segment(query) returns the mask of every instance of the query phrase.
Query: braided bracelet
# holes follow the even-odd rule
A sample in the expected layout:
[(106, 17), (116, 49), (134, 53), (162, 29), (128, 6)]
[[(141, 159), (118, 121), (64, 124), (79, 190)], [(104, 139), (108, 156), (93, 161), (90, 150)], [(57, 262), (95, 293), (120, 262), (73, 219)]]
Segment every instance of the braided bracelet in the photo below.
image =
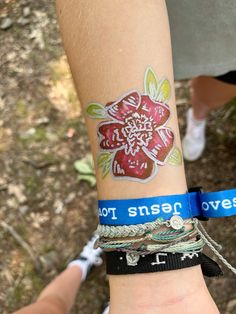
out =
[[(198, 220), (199, 219), (207, 220), (210, 217), (219, 217), (230, 216), (236, 214), (236, 190), (232, 190), (209, 193), (202, 193), (201, 189), (194, 189), (189, 193), (178, 195), (163, 196), (139, 199), (125, 200), (107, 200), (99, 201), (99, 214), (100, 224), (98, 225), (97, 232), (100, 238), (95, 245), (100, 246), (106, 251), (114, 250), (125, 253), (128, 257), (130, 253), (137, 257), (141, 256), (157, 254), (163, 252), (177, 254), (190, 254), (194, 252), (197, 254), (201, 252), (205, 244), (214, 252), (217, 256), (232, 272), (236, 274), (236, 269), (229, 263), (225, 259), (219, 252), (221, 246), (214, 241), (208, 234)], [(185, 224), (190, 224), (194, 227), (189, 231), (185, 230)], [(158, 230), (163, 226), (171, 230)]]

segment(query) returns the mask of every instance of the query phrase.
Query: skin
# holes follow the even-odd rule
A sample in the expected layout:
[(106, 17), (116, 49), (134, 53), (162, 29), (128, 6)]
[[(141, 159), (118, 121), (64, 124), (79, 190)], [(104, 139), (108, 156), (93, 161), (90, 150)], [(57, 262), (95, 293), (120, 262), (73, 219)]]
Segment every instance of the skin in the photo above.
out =
[[(105, 104), (110, 101), (116, 100), (119, 96), (132, 89), (143, 90), (143, 77), (147, 66), (151, 66), (159, 78), (165, 76), (169, 79), (172, 87), (172, 95), (168, 103), (171, 109), (171, 116), (167, 126), (174, 132), (177, 146), (181, 147), (176, 113), (174, 92), (171, 48), (168, 19), (165, 2), (160, 0), (150, 0), (145, 2), (140, 0), (79, 0), (56, 0), (57, 12), (65, 49), (81, 104), (84, 109), (88, 103), (94, 102)], [(189, 313), (194, 314), (202, 311), (212, 314), (219, 313), (207, 289), (199, 266), (186, 269), (159, 273), (116, 276), (109, 276), (111, 301), (110, 314), (123, 313), (131, 314), (136, 313)], [(110, 175), (103, 181), (100, 171), (96, 172), (97, 178), (98, 198), (103, 199), (122, 199), (186, 193), (187, 188), (184, 169), (183, 165), (176, 167), (166, 165), (160, 168), (157, 176), (151, 181), (145, 184), (126, 180), (115, 180)], [(96, 132), (98, 121), (86, 118), (86, 123), (93, 155), (95, 160), (99, 151), (99, 147)]]
[[(172, 60), (168, 21), (164, 1), (149, 1), (144, 5), (142, 1), (133, 1), (129, 2), (117, 0), (113, 1), (106, 0), (100, 1), (79, 1), (70, 0), (66, 2), (58, 0), (57, 5), (58, 16), (65, 48), (81, 104), (85, 108), (88, 103), (95, 102), (103, 104), (115, 100), (128, 91), (135, 89), (143, 92), (143, 81), (145, 70), (150, 64), (159, 78), (167, 76), (173, 87), (173, 77)], [(153, 196), (176, 193), (184, 193), (186, 189), (186, 183), (183, 165), (179, 167), (166, 166), (160, 169), (157, 177), (147, 184), (142, 184), (125, 180), (115, 180), (110, 176), (102, 181), (101, 173), (97, 171), (98, 187), (98, 194), (100, 199), (129, 198)], [(93, 154), (96, 159), (99, 151), (98, 140), (96, 134), (98, 121), (86, 117), (86, 122)], [(174, 89), (172, 89), (172, 96), (168, 103), (171, 108), (171, 116), (168, 122), (168, 126), (174, 132), (177, 146), (181, 147), (175, 105)], [(173, 182), (173, 188), (169, 184), (169, 177)], [(136, 190), (140, 190), (138, 196)]]
[[(149, 64), (160, 77), (165, 76), (170, 80), (173, 90), (173, 78), (171, 49), (168, 19), (164, 0), (150, 0), (145, 2), (140, 0), (79, 0), (56, 0), (57, 9), (64, 45), (80, 100), (83, 108), (90, 102), (107, 103), (132, 88), (143, 90), (143, 74)], [(115, 276), (109, 276), (111, 302), (110, 313), (115, 314), (125, 313), (129, 314), (138, 313), (147, 314), (158, 313), (163, 314), (176, 313), (196, 314), (204, 311), (209, 314), (219, 313), (206, 287), (200, 267), (196, 266), (186, 269), (157, 273)], [(132, 198), (185, 193), (187, 189), (183, 165), (178, 167), (173, 167), (166, 165), (160, 169), (157, 176), (151, 181), (144, 184), (136, 182), (123, 180), (114, 180), (110, 175), (102, 181), (101, 172), (97, 171), (98, 196), (102, 199)], [(75, 266), (66, 270), (44, 289), (36, 303), (17, 312), (14, 314), (41, 313), (55, 314), (69, 313), (80, 285), (81, 279), (81, 270)], [(99, 150), (98, 141), (96, 134), (97, 122), (86, 119), (87, 127), (93, 154), (95, 160)], [(171, 109), (171, 115), (168, 125), (174, 132), (177, 146), (180, 147), (180, 142), (175, 105), (174, 91), (169, 102)]]
[[(145, 2), (140, 0), (79, 0), (56, 0), (57, 10), (65, 48), (69, 61), (80, 100), (83, 108), (90, 102), (94, 101), (105, 104), (132, 89), (143, 91), (143, 74), (148, 65), (152, 66), (158, 77), (167, 76), (173, 88), (172, 59), (168, 20), (164, 1), (158, 0), (150, 0)], [(196, 266), (186, 269), (156, 273), (131, 275), (109, 276), (111, 302), (110, 313), (115, 314), (126, 313), (159, 314), (179, 313), (194, 314), (203, 311), (209, 314), (219, 313), (207, 289), (200, 267)], [(132, 198), (183, 193), (187, 190), (184, 170), (183, 166), (177, 167), (166, 166), (160, 169), (157, 176), (150, 182), (143, 184), (122, 180), (115, 181), (111, 176), (102, 181), (101, 173), (97, 170), (98, 196), (103, 199), (124, 198)], [(79, 267), (75, 266), (66, 270), (61, 274), (44, 289), (35, 303), (14, 313), (17, 314), (38, 313), (59, 314), (69, 313), (72, 307), (81, 282), (81, 271)], [(205, 119), (211, 110), (219, 108), (236, 96), (236, 86), (223, 83), (211, 77), (201, 76), (191, 80), (191, 101), (196, 119)], [(171, 109), (171, 117), (167, 124), (175, 133), (176, 145), (180, 147), (180, 143), (175, 106), (174, 92), (168, 103)], [(96, 136), (97, 122), (86, 119), (87, 127), (93, 154), (95, 159), (99, 150), (98, 140)]]
[(191, 105), (192, 103), (194, 117), (199, 120), (206, 119), (209, 113), (213, 110), (217, 109), (221, 107), (227, 103), (236, 96), (236, 86), (232, 84), (228, 84), (213, 78), (209, 76), (201, 76), (194, 78), (191, 82)]
[(64, 314), (69, 313), (74, 303), (76, 295), (80, 287), (82, 274), (81, 269), (77, 266), (71, 266), (64, 271), (58, 276), (43, 290), (35, 303), (21, 309), (21, 310), (14, 312), (14, 314), (45, 314), (43, 313), (52, 314)]

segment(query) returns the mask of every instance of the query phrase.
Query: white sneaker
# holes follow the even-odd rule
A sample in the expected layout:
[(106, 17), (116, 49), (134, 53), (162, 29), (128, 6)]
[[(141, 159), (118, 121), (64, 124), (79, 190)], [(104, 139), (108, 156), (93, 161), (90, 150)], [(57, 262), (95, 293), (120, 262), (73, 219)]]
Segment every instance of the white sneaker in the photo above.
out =
[(206, 120), (196, 120), (193, 116), (193, 111), (191, 107), (187, 112), (187, 130), (182, 142), (183, 154), (184, 158), (189, 161), (193, 161), (198, 159), (202, 154), (205, 147), (206, 140), (205, 137)]
[(102, 313), (103, 314), (109, 314), (109, 302), (104, 309)]
[(75, 266), (75, 265), (80, 267), (82, 271), (82, 280), (86, 279), (88, 273), (92, 266), (98, 266), (102, 264), (102, 258), (99, 256), (103, 253), (101, 248), (94, 249), (94, 244), (98, 237), (97, 235), (93, 235), (93, 236), (87, 243), (83, 248), (83, 249), (78, 258), (79, 259), (74, 260), (68, 264), (68, 267)]

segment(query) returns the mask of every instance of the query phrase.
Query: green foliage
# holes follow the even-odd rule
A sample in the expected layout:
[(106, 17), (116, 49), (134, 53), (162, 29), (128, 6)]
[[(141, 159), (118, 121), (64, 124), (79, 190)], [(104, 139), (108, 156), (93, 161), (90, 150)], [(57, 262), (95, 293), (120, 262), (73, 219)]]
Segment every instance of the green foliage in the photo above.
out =
[(234, 117), (236, 117), (236, 98), (235, 98), (229, 102), (226, 108), (226, 112), (223, 119), (226, 120), (230, 119)]
[(83, 174), (94, 174), (94, 170), (90, 165), (86, 159), (81, 159), (83, 160), (77, 160), (74, 164), (75, 169), (80, 173)]
[(94, 187), (96, 184), (96, 180), (94, 166), (92, 156), (91, 154), (88, 154), (85, 158), (78, 160), (74, 162), (74, 167), (75, 169), (79, 174), (77, 178), (79, 182), (84, 181), (88, 183), (91, 187)]
[(80, 181), (84, 181), (86, 182), (92, 187), (96, 186), (96, 177), (92, 175), (80, 174), (77, 178), (80, 183)]
[(27, 115), (27, 106), (26, 102), (22, 99), (18, 99), (15, 106), (16, 114), (19, 118), (25, 118)]

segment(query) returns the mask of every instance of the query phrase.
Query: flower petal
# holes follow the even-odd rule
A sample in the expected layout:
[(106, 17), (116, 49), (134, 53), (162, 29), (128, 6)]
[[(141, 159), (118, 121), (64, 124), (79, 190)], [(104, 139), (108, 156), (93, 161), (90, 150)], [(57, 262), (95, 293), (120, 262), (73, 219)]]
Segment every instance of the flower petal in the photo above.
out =
[(135, 178), (140, 180), (144, 180), (152, 176), (154, 169), (155, 171), (155, 166), (153, 161), (141, 150), (134, 156), (130, 154), (126, 155), (124, 149), (117, 151), (114, 158), (112, 166), (112, 169), (114, 176), (119, 177), (128, 177)]
[(137, 109), (140, 104), (141, 98), (140, 94), (136, 91), (134, 91), (124, 96), (120, 99), (119, 100), (112, 103), (108, 103), (105, 107), (109, 116), (117, 120), (123, 121), (128, 114), (133, 112), (137, 110)]
[(120, 148), (124, 145), (125, 141), (124, 137), (121, 131), (121, 130), (124, 125), (118, 122), (112, 122), (108, 121), (99, 124), (98, 133), (98, 135), (100, 139), (100, 147), (103, 149), (111, 150), (115, 149)]
[(142, 95), (141, 98), (141, 102), (140, 106), (138, 110), (139, 113), (147, 115), (152, 118), (153, 118), (154, 122), (154, 127), (156, 128), (165, 124), (168, 119), (170, 115), (169, 107), (168, 105), (161, 102), (151, 100), (149, 96), (147, 95)]
[(168, 128), (160, 128), (155, 132), (153, 132), (153, 137), (152, 139), (147, 146), (148, 147), (143, 147), (143, 151), (152, 159), (159, 164), (162, 165), (164, 164), (167, 158), (173, 147), (174, 139), (174, 133)]

